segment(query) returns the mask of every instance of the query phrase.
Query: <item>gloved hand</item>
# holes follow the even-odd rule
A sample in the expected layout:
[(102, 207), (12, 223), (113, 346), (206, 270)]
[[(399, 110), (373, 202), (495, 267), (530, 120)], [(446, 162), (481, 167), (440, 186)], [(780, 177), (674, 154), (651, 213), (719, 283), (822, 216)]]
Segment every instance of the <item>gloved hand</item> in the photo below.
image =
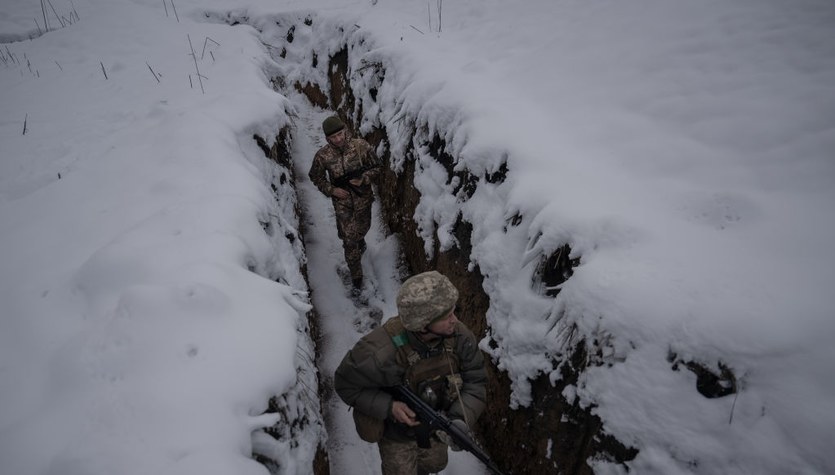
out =
[[(449, 435), (445, 431), (439, 430), (436, 433), (436, 437), (442, 442), (449, 446), (451, 450), (456, 451), (456, 452), (462, 450), (461, 448), (457, 446)], [(463, 420), (458, 419), (454, 419), (450, 422), (462, 432), (469, 435), (470, 433), (469, 427), (467, 425)]]

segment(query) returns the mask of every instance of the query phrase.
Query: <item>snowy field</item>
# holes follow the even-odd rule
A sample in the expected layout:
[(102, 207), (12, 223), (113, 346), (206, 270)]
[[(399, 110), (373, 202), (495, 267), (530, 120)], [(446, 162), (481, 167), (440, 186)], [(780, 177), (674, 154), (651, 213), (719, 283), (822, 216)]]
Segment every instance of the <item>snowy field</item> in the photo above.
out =
[[(481, 345), (513, 380), (513, 405), (530, 403), (528, 380), (542, 374), (558, 379), (555, 356), (577, 341), (563, 338), (569, 328), (606, 343), (600, 367), (589, 370), (565, 395), (596, 407), (608, 433), (641, 451), (629, 465), (635, 473), (824, 474), (835, 471), (830, 442), (835, 436), (835, 293), (835, 219), (835, 5), (826, 0), (519, 1), (481, 0), (441, 1), (53, 0), (48, 10), (32, 0), (5, 0), (0, 8), (0, 317), (0, 473), (31, 475), (266, 473), (251, 457), (254, 430), (273, 425), (280, 416), (262, 415), (271, 396), (283, 393), (290, 412), (314, 417), (297, 446), (258, 447), (282, 458), (284, 473), (306, 473), (322, 432), (351, 441), (344, 424), (315, 420), (319, 405), (305, 385), (314, 384), (304, 317), (313, 304), (330, 318), (351, 308), (333, 271), (339, 252), (323, 203), (301, 176), (298, 191), (281, 178), (291, 171), (266, 160), (252, 138), (256, 134), (270, 141), (283, 126), (292, 127), (297, 175), (315, 146), (321, 112), (273, 91), (271, 78), (325, 84), (327, 56), (349, 45), (354, 85), (365, 116), (359, 132), (385, 126), (395, 167), (400, 168), (417, 123), (417, 187), (423, 197), (414, 217), (427, 241), (436, 233), (444, 249), (455, 244), (451, 230), (459, 211), (473, 226), (473, 261), (486, 276), (491, 332)], [(530, 285), (536, 264), (566, 243), (581, 262), (556, 299), (537, 294)], [(736, 395), (708, 400), (696, 392), (693, 373), (671, 370), (670, 354), (715, 368), (721, 362), (736, 374)], [(376, 232), (365, 264), (376, 273), (380, 305), (390, 317), (397, 285), (396, 242)], [(480, 177), (508, 168), (504, 182), (483, 182), (466, 198), (421, 145), (438, 134), (461, 169)], [(327, 378), (357, 331), (328, 319), (324, 338), (340, 338), (334, 352), (324, 356), (319, 376)], [(374, 467), (376, 454), (371, 447), (332, 453), (336, 463)], [(303, 249), (295, 214), (299, 192), (317, 232)], [(479, 470), (453, 460), (450, 474)], [(619, 473), (622, 469), (597, 461), (598, 473)], [(310, 290), (299, 268), (310, 266)], [(385, 68), (385, 82), (374, 73), (376, 64)]]

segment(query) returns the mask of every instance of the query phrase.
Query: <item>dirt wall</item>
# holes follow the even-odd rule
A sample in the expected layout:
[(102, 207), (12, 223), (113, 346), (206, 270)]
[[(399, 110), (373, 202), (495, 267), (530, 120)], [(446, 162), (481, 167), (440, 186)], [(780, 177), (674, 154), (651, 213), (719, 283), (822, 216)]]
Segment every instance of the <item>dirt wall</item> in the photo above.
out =
[[(294, 168), (289, 150), (290, 130), (286, 128), (278, 132), (272, 146), (268, 146), (266, 140), (257, 136), (252, 137), (264, 153), (266, 157), (280, 165), (286, 170), (278, 179), (281, 184), (288, 182), (294, 189), (296, 180), (293, 172)], [(307, 336), (312, 341), (317, 355), (320, 353), (321, 331), (318, 324), (319, 318), (314, 309), (307, 313)], [(313, 475), (330, 475), (328, 456), (324, 446), (320, 445), (317, 449), (314, 457), (312, 471)], [(304, 424), (310, 422), (301, 420), (288, 429), (282, 422), (264, 431), (276, 439), (286, 438), (292, 430), (302, 430)], [(268, 459), (256, 454), (254, 458), (267, 467), (271, 473), (282, 473), (281, 461)], [(283, 412), (283, 406), (279, 396), (271, 398), (266, 413)], [(304, 226), (305, 220), (299, 220), (300, 227), (298, 231), (302, 240), (305, 232)], [(301, 271), (305, 281), (309, 281), (306, 265), (302, 265)], [(321, 401), (323, 398), (323, 388), (320, 379), (317, 391)], [(300, 217), (301, 211), (296, 206), (295, 214)]]

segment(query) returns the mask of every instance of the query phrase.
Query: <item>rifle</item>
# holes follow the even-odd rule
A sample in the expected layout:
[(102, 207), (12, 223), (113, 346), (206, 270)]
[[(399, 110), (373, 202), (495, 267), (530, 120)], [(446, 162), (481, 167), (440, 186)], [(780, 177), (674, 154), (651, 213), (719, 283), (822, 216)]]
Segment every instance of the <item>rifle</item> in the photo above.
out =
[(416, 413), (417, 417), (425, 427), (418, 431), (418, 447), (429, 448), (429, 436), (436, 430), (441, 430), (447, 433), (456, 446), (471, 453), (477, 458), (495, 475), (506, 475), (489, 457), (487, 453), (471, 438), (469, 434), (453, 424), (451, 420), (431, 407), (405, 385), (401, 384), (388, 389), (396, 399), (405, 403)]
[(378, 165), (371, 165), (361, 167), (346, 173), (337, 178), (332, 180), (331, 184), (335, 187), (351, 190), (360, 195), (360, 190), (355, 186), (350, 183), (350, 180), (361, 177), (367, 171), (378, 167)]

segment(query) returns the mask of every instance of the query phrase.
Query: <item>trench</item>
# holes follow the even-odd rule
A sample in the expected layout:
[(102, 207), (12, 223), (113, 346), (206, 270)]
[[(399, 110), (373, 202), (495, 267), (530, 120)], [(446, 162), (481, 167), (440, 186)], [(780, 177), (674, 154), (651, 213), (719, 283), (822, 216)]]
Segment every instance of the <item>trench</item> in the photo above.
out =
[[(364, 313), (347, 298), (333, 298), (335, 289), (345, 284), (339, 281), (339, 267), (344, 262), (326, 199), (307, 181), (306, 169), (317, 145), (324, 144), (319, 132), (322, 117), (337, 112), (353, 130), (366, 117), (358, 96), (376, 97), (376, 87), (386, 79), (384, 65), (374, 65), (375, 90), (358, 91), (352, 83), (351, 48), (346, 46), (325, 58), (313, 54), (314, 69), (323, 61), (327, 77), (322, 83), (302, 82), (288, 83), (284, 76), (272, 79), (277, 91), (297, 102), (302, 112), (293, 129), (280, 130), (272, 148), (262, 147), (267, 156), (294, 171), (291, 178), (299, 196), (301, 231), (309, 261), (303, 272), (310, 285), (314, 309), (308, 315), (319, 374), (319, 396), (328, 436), (316, 453), (311, 472), (318, 474), (380, 473), (376, 447), (359, 441), (351, 432), (354, 428), (346, 406), (336, 399), (330, 385), (333, 372), (341, 357), (365, 329), (355, 323)], [(477, 438), (498, 466), (513, 474), (593, 474), (589, 460), (604, 460), (623, 465), (636, 457), (638, 451), (609, 436), (591, 407), (583, 408), (567, 401), (562, 394), (564, 387), (575, 384), (583, 370), (596, 362), (583, 339), (571, 346), (565, 355), (555, 355), (563, 378), (553, 384), (545, 374), (532, 381), (532, 402), (526, 407), (511, 408), (511, 384), (506, 374), (487, 357), (488, 374), (487, 409), (477, 423)], [(432, 252), (428, 253), (414, 217), (421, 195), (413, 184), (416, 151), (409, 147), (402, 167), (393, 167), (387, 130), (381, 126), (359, 135), (382, 150), (383, 172), (376, 186), (377, 194), (368, 250), (362, 266), (376, 273), (376, 303), (387, 317), (397, 314), (393, 304), (398, 282), (409, 275), (435, 269), (448, 276), (460, 291), (459, 318), (481, 338), (488, 332), (485, 316), (491, 302), (483, 287), (484, 275), (471, 261), (472, 224), (459, 216), (453, 230), (457, 245), (442, 251), (437, 235), (431, 244)], [(417, 137), (421, 128), (414, 118), (404, 118), (412, 121), (413, 143), (418, 143), (460, 183), (459, 192), (465, 199), (472, 196), (480, 181), (501, 182), (509, 171), (506, 166), (490, 176), (477, 176), (454, 168), (458, 158), (447, 153), (447, 145), (441, 136)], [(530, 285), (546, 295), (556, 296), (555, 286), (569, 278), (582, 257), (568, 259), (571, 251), (567, 244), (549, 256), (544, 256)], [(278, 57), (284, 60), (302, 24), (310, 28), (315, 21), (308, 16), (275, 21), (286, 34), (269, 40)], [(483, 473), (480, 468), (454, 469), (455, 458), (451, 458), (451, 469), (442, 473)], [(507, 226), (515, 226), (522, 216), (512, 218)]]

